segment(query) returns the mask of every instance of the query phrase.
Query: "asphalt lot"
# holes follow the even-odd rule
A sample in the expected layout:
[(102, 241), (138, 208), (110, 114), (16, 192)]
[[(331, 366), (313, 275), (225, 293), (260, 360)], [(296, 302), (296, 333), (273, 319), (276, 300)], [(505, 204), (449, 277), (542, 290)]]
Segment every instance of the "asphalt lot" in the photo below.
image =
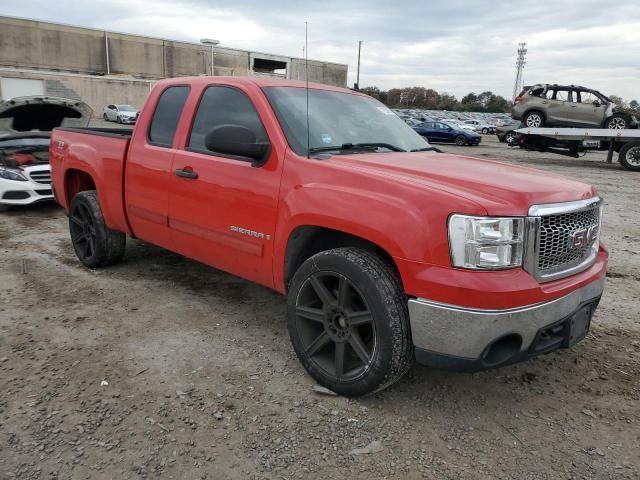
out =
[[(285, 299), (271, 291), (142, 242), (129, 240), (124, 262), (109, 269), (91, 271), (82, 267), (74, 256), (63, 211), (51, 204), (0, 212), (0, 478), (39, 479), (184, 478), (236, 479), (395, 478), (461, 479), (640, 479), (640, 288), (640, 211), (638, 207), (640, 175), (603, 162), (604, 153), (591, 153), (579, 160), (510, 148), (486, 135), (479, 147), (439, 146), (449, 152), (536, 167), (596, 184), (605, 200), (603, 239), (611, 254), (605, 293), (588, 338), (574, 349), (558, 352), (518, 365), (476, 374), (452, 374), (415, 366), (401, 383), (375, 396), (355, 400), (318, 395), (294, 354), (286, 332)], [(379, 441), (377, 454), (352, 454), (352, 450)]]

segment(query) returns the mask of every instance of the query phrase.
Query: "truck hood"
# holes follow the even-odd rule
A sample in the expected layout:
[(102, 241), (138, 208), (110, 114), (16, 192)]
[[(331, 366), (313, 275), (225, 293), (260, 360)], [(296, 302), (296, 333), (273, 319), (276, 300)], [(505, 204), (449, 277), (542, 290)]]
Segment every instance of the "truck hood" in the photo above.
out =
[(368, 175), (378, 176), (386, 181), (404, 184), (408, 187), (423, 187), (427, 190), (441, 190), (464, 198), (477, 204), (485, 210), (487, 215), (527, 215), (530, 205), (563, 202), (590, 198), (597, 195), (595, 187), (558, 175), (525, 167), (471, 157), (431, 152), (400, 152), (386, 154), (380, 153), (332, 156), (328, 161), (343, 165), (350, 170), (358, 170)]
[(79, 101), (47, 96), (28, 96), (26, 97), (17, 97), (0, 103), (0, 138), (32, 132), (48, 132), (57, 127), (84, 127), (88, 126), (93, 111), (86, 103)]

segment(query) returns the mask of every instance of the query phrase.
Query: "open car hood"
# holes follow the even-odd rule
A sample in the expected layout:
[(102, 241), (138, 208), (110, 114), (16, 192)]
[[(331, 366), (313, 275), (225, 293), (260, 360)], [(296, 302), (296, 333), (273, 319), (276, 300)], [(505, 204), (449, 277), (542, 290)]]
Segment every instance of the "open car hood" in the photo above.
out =
[(28, 96), (24, 97), (17, 97), (0, 103), (0, 138), (17, 135), (22, 136), (29, 133), (38, 132), (48, 132), (57, 127), (87, 127), (91, 118), (93, 111), (86, 103), (80, 101), (46, 96)]

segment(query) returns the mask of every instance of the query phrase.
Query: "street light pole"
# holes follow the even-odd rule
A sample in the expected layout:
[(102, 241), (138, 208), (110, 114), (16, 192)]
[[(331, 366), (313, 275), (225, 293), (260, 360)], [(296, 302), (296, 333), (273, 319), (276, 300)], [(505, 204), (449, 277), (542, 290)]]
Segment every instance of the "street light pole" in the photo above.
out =
[(221, 43), (217, 40), (208, 38), (204, 38), (200, 40), (201, 44), (210, 46), (211, 59), (210, 66), (210, 75), (213, 76), (214, 74), (214, 47), (220, 44), (218, 43)]
[(355, 90), (359, 91), (360, 87), (360, 83), (359, 81), (360, 75), (360, 67), (361, 49), (362, 41), (359, 41), (358, 48), (358, 53), (357, 72), (356, 86)]

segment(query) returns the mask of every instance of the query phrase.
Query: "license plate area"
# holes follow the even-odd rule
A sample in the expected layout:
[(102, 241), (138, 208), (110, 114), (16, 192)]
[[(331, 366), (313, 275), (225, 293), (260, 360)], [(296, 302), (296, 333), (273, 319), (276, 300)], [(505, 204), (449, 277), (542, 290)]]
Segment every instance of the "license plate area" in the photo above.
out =
[(585, 338), (588, 333), (592, 316), (598, 302), (594, 301), (581, 307), (567, 318), (539, 330), (529, 350), (530, 354), (535, 355), (550, 352), (559, 348), (568, 348), (573, 346)]
[(593, 304), (589, 304), (584, 306), (572, 315), (569, 320), (568, 343), (569, 348), (573, 346), (585, 338), (588, 333), (590, 327), (590, 323), (594, 308)]

